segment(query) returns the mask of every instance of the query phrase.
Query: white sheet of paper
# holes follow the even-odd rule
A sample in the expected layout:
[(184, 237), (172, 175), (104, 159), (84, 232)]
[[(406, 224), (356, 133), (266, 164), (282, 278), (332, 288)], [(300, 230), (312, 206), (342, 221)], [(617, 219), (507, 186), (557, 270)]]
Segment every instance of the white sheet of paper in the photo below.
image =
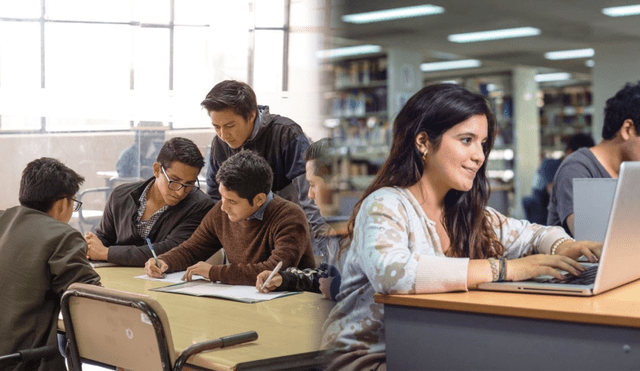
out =
[(169, 286), (153, 290), (155, 291), (169, 292), (199, 296), (218, 297), (245, 302), (252, 303), (270, 300), (280, 297), (296, 294), (299, 292), (276, 292), (262, 293), (258, 292), (255, 286), (241, 285), (229, 285), (218, 283), (212, 283), (208, 281), (201, 281), (185, 283), (179, 285)]
[[(185, 271), (181, 271), (179, 272), (175, 272), (166, 274), (166, 278), (157, 278), (151, 277), (145, 274), (144, 275), (136, 276), (133, 278), (142, 279), (156, 281), (172, 283), (179, 283), (186, 282), (181, 280), (185, 273)], [(193, 275), (191, 280), (205, 280), (204, 276), (198, 275)]]

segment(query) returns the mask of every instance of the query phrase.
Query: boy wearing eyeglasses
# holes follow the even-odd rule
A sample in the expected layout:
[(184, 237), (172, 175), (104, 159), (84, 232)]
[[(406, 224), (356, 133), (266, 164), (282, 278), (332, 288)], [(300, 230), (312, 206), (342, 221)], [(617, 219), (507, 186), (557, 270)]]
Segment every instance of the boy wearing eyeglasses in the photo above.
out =
[(64, 361), (56, 346), (57, 323), (61, 296), (71, 284), (76, 282), (99, 284), (100, 278), (86, 258), (86, 244), (81, 234), (68, 224), (74, 209), (79, 204), (74, 201), (74, 196), (85, 179), (56, 159), (43, 157), (29, 163), (23, 171), (19, 194), (20, 205), (0, 212), (0, 355), (8, 355), (19, 351), (51, 345), (52, 353), (50, 357), (6, 365), (0, 369), (37, 370), (65, 370)]
[(204, 164), (204, 159), (197, 146), (189, 139), (177, 137), (165, 142), (153, 166), (153, 177), (145, 181), (125, 184), (115, 188), (109, 198), (101, 221), (95, 233), (88, 232), (85, 236), (89, 249), (86, 256), (95, 261), (105, 261), (124, 266), (143, 266), (152, 255), (145, 238), (150, 238), (157, 253), (161, 254), (188, 239), (198, 226), (203, 218), (213, 205), (213, 201), (199, 189), (198, 175)]

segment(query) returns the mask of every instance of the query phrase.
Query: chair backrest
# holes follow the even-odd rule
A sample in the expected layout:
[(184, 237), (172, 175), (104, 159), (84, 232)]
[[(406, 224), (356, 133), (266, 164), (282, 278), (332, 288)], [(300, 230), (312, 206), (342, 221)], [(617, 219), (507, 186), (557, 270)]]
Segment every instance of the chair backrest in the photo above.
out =
[(125, 292), (88, 284), (76, 283), (71, 285), (62, 297), (62, 311), (66, 334), (70, 347), (71, 370), (81, 370), (80, 359), (87, 359), (132, 370), (171, 370), (176, 359), (169, 323), (165, 312), (156, 300), (146, 295)]

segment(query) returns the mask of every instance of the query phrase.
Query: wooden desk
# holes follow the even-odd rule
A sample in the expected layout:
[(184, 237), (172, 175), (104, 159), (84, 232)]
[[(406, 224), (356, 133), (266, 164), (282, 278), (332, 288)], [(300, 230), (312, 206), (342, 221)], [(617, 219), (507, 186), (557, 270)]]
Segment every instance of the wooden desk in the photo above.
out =
[(249, 304), (213, 298), (203, 298), (192, 296), (149, 291), (149, 289), (168, 285), (166, 283), (132, 278), (145, 273), (143, 268), (105, 267), (97, 269), (105, 287), (149, 295), (159, 301), (167, 314), (176, 351), (180, 352), (191, 344), (228, 335), (254, 330), (260, 335), (257, 341), (243, 345), (214, 350), (199, 354), (189, 359), (188, 363), (212, 370), (251, 369), (267, 370), (276, 364), (286, 362), (289, 366), (296, 365), (295, 361), (311, 358), (320, 351), (321, 327), (334, 303), (323, 298), (322, 295), (308, 292), (254, 304)]
[(612, 370), (637, 369), (640, 364), (640, 280), (590, 298), (549, 295), (471, 291), (463, 293), (412, 295), (376, 295), (375, 301), (384, 305), (388, 370), (451, 369), (461, 370), (500, 369), (516, 370), (589, 369)]

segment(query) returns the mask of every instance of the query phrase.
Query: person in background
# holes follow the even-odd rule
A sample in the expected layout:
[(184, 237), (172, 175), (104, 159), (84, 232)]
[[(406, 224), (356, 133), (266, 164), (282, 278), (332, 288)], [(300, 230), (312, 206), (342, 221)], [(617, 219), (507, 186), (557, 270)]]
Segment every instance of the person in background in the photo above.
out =
[(553, 185), (553, 179), (560, 164), (565, 157), (583, 147), (591, 147), (596, 144), (590, 134), (578, 133), (573, 135), (568, 139), (564, 153), (562, 158), (558, 159), (552, 158), (544, 158), (541, 163), (534, 177), (531, 196), (523, 197), (523, 208), (525, 213), (525, 217), (529, 222), (546, 225), (548, 212), (547, 210)]
[(74, 199), (84, 178), (54, 158), (43, 157), (29, 163), (23, 171), (19, 192), (19, 205), (0, 212), (0, 304), (0, 354), (7, 355), (23, 350), (51, 345), (56, 352), (51, 357), (4, 366), (2, 370), (65, 370), (64, 358), (57, 350), (57, 327), (61, 296), (72, 283), (79, 282), (100, 285), (100, 277), (91, 266), (86, 257), (87, 244), (79, 232), (67, 224), (71, 218), (73, 211), (78, 209), (82, 204)]
[(298, 204), (304, 209), (310, 227), (314, 254), (323, 256), (327, 253), (322, 249), (326, 244), (323, 240), (328, 228), (315, 205), (307, 198), (308, 184), (305, 179), (304, 153), (309, 145), (309, 141), (299, 125), (290, 119), (276, 114), (270, 114), (268, 106), (258, 106), (255, 93), (247, 83), (231, 80), (225, 80), (215, 85), (200, 104), (205, 108), (216, 132), (211, 144), (211, 154), (209, 158), (207, 177), (208, 193), (217, 203), (220, 199), (216, 175), (222, 163), (232, 155), (246, 149), (254, 151), (267, 160), (273, 172), (272, 191), (283, 198)]
[(492, 148), (496, 131), (496, 122), (486, 99), (454, 84), (436, 84), (425, 87), (408, 100), (394, 121), (392, 147), (385, 163), (354, 209), (348, 224), (350, 245), (340, 247), (342, 281), (336, 304), (325, 321), (322, 347), (335, 350), (335, 357), (329, 366), (329, 370), (350, 370), (355, 369), (386, 370), (384, 306), (374, 301), (374, 294), (409, 294), (466, 291), (486, 281), (519, 281), (546, 274), (563, 280), (561, 269), (577, 276), (585, 269), (575, 260), (583, 254), (592, 262), (599, 257), (602, 245), (597, 242), (574, 242), (561, 228), (543, 226), (507, 217), (488, 206), (489, 188), (485, 162)]
[(213, 201), (199, 190), (198, 174), (204, 165), (204, 159), (197, 146), (189, 139), (177, 137), (169, 140), (164, 143), (153, 166), (153, 177), (145, 181), (125, 184), (116, 187), (109, 197), (100, 224), (94, 233), (88, 232), (85, 236), (88, 246), (88, 257), (95, 261), (105, 261), (119, 265), (142, 267), (152, 255), (145, 238), (151, 239), (157, 253), (161, 254), (178, 245), (189, 238), (196, 229), (205, 215), (213, 207)]
[[(326, 248), (327, 254), (319, 268), (300, 269), (293, 267), (281, 271), (277, 274), (262, 288), (264, 282), (272, 271), (266, 270), (257, 276), (256, 287), (260, 292), (280, 291), (309, 291), (323, 294), (326, 298), (335, 300), (340, 284), (340, 277), (335, 259), (337, 254), (340, 241), (340, 236), (332, 229), (329, 236), (324, 240), (329, 244)], [(332, 191), (329, 186), (333, 177), (331, 150), (331, 139), (325, 138), (310, 144), (305, 153), (306, 170), (305, 175), (309, 185), (309, 199), (314, 201), (322, 213), (325, 205), (332, 196)]]
[[(241, 151), (225, 161), (216, 174), (221, 199), (204, 218), (192, 237), (178, 246), (159, 256), (157, 266), (155, 259), (151, 258), (145, 263), (145, 272), (152, 277), (161, 277), (162, 272), (186, 271), (184, 278), (190, 281), (194, 274), (204, 276), (213, 282), (220, 281), (226, 284), (253, 285), (258, 274), (265, 270), (273, 270), (280, 261), (284, 267), (313, 268), (315, 263), (310, 244), (308, 225), (303, 211), (299, 206), (276, 195), (271, 190), (273, 175), (270, 167), (264, 158), (252, 151)], [(212, 265), (204, 261), (221, 249), (225, 249), (229, 264), (225, 265)]]
[(573, 178), (617, 178), (621, 163), (625, 161), (640, 161), (640, 83), (634, 84), (628, 83), (606, 102), (604, 122), (602, 133), (603, 140), (597, 145), (589, 148), (581, 148), (565, 158), (560, 165), (555, 175), (548, 210), (547, 224), (563, 227), (568, 234), (573, 235), (574, 231)]

